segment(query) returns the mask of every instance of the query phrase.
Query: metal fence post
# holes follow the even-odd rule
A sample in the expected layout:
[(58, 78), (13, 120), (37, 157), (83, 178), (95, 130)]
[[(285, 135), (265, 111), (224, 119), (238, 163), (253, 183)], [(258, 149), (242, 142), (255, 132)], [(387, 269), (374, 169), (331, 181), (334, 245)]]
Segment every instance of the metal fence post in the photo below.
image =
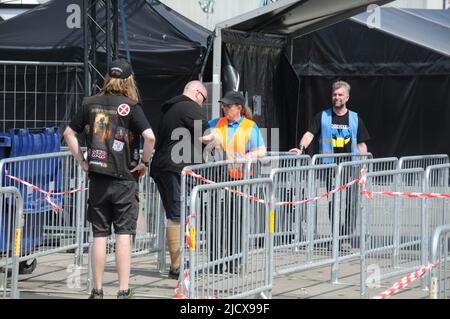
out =
[[(340, 195), (341, 194), (337, 193), (333, 195), (334, 201), (332, 208), (333, 219), (332, 232), (333, 237), (332, 244), (332, 255), (333, 261), (331, 273), (331, 283), (338, 284), (339, 268), (339, 263), (338, 258), (339, 258), (340, 224), (341, 217), (340, 202)], [(342, 185), (342, 165), (338, 165), (337, 171), (335, 180), (337, 185)]]

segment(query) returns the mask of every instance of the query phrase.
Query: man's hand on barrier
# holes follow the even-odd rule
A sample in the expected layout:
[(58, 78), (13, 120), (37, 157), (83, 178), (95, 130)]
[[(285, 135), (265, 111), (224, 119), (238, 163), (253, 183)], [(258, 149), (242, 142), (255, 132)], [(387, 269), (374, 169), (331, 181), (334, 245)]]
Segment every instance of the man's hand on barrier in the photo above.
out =
[(303, 151), (297, 148), (292, 148), (294, 149), (290, 149), (289, 152), (292, 153), (296, 154), (298, 155), (303, 153)]

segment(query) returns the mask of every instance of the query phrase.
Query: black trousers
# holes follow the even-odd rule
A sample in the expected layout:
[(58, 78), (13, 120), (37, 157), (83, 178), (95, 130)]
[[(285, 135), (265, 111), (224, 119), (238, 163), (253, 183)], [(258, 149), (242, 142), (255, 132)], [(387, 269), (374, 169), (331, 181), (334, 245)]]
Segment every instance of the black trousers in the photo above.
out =
[[(209, 200), (213, 200), (215, 204), (216, 210), (207, 209), (204, 213), (206, 213), (206, 226), (208, 229), (208, 239), (209, 255), (210, 261), (220, 260), (242, 252), (242, 199), (238, 198), (236, 201), (236, 196), (229, 193), (224, 197), (215, 192)], [(240, 263), (241, 257), (226, 263), (228, 269), (234, 269)], [(222, 262), (214, 268), (222, 272), (224, 263)], [(228, 199), (231, 195), (231, 200)]]
[[(357, 207), (359, 198), (359, 184), (354, 184), (349, 187), (337, 193), (333, 194), (330, 202), (329, 203), (329, 209), (328, 213), (332, 228), (334, 221), (334, 216), (333, 212), (335, 196), (340, 196), (339, 204), (340, 204), (341, 213), (339, 227), (339, 236), (352, 235), (356, 226), (357, 211)], [(342, 185), (336, 185), (336, 182), (332, 176), (325, 174), (327, 192)], [(346, 175), (343, 179), (343, 183), (345, 184), (357, 178), (358, 178), (358, 172), (356, 172), (356, 169), (352, 169), (350, 173)]]

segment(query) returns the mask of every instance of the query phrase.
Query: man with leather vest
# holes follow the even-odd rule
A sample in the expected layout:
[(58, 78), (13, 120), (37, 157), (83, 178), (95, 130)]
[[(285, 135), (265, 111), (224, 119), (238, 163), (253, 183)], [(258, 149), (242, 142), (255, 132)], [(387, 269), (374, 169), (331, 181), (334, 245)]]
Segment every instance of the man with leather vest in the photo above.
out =
[[(316, 135), (320, 135), (319, 144), (321, 154), (349, 153), (367, 153), (368, 149), (366, 143), (370, 138), (368, 131), (364, 123), (357, 113), (348, 109), (346, 105), (350, 97), (350, 85), (344, 81), (338, 81), (332, 84), (332, 107), (316, 114), (307, 131), (302, 137), (299, 144), (299, 148), (292, 149), (289, 151), (298, 154), (303, 154), (306, 149), (311, 143)], [(346, 189), (345, 192), (345, 214), (343, 223), (340, 226), (340, 236), (346, 236), (352, 234), (356, 224), (356, 214), (357, 190)], [(349, 243), (346, 242), (339, 246), (341, 250), (347, 251), (351, 248)], [(334, 159), (330, 157), (321, 159), (321, 164), (333, 163)], [(329, 212), (331, 224), (333, 224), (332, 206), (330, 202), (330, 208)], [(327, 190), (331, 184), (329, 177), (326, 177), (327, 185)]]
[[(64, 132), (64, 136), (71, 152), (88, 176), (90, 180), (89, 191), (89, 205), (87, 218), (92, 224), (94, 240), (92, 246), (92, 263), (94, 286), (90, 296), (91, 299), (103, 298), (103, 276), (106, 257), (106, 244), (113, 224), (116, 238), (116, 262), (119, 279), (119, 291), (116, 298), (123, 299), (132, 298), (133, 290), (128, 287), (131, 264), (131, 238), (136, 232), (138, 213), (138, 179), (144, 176), (147, 172), (155, 140), (153, 132), (140, 105), (131, 65), (126, 60), (115, 60), (111, 64), (101, 92), (97, 95), (85, 98), (80, 109)], [(87, 159), (82, 152), (76, 134), (85, 134), (87, 147)], [(144, 139), (142, 159), (139, 153), (140, 139), (141, 135)]]

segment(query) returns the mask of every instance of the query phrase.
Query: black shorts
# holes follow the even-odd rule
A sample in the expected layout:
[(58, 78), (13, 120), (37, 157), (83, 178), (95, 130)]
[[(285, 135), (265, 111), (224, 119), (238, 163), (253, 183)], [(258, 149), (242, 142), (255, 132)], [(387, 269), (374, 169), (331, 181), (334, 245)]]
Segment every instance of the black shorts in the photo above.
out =
[(181, 174), (175, 172), (165, 171), (158, 171), (153, 177), (155, 181), (162, 199), (163, 205), (166, 212), (166, 218), (176, 222), (180, 222), (180, 217), (181, 203), (180, 199), (181, 191)]
[(96, 174), (90, 179), (89, 192), (89, 206), (87, 216), (87, 220), (92, 223), (93, 233), (94, 237), (103, 237), (111, 234), (111, 225), (114, 225), (114, 230), (115, 234), (128, 234), (133, 235), (136, 233), (138, 213), (138, 203), (139, 199), (138, 194), (138, 183), (134, 181), (118, 179), (104, 175)]

